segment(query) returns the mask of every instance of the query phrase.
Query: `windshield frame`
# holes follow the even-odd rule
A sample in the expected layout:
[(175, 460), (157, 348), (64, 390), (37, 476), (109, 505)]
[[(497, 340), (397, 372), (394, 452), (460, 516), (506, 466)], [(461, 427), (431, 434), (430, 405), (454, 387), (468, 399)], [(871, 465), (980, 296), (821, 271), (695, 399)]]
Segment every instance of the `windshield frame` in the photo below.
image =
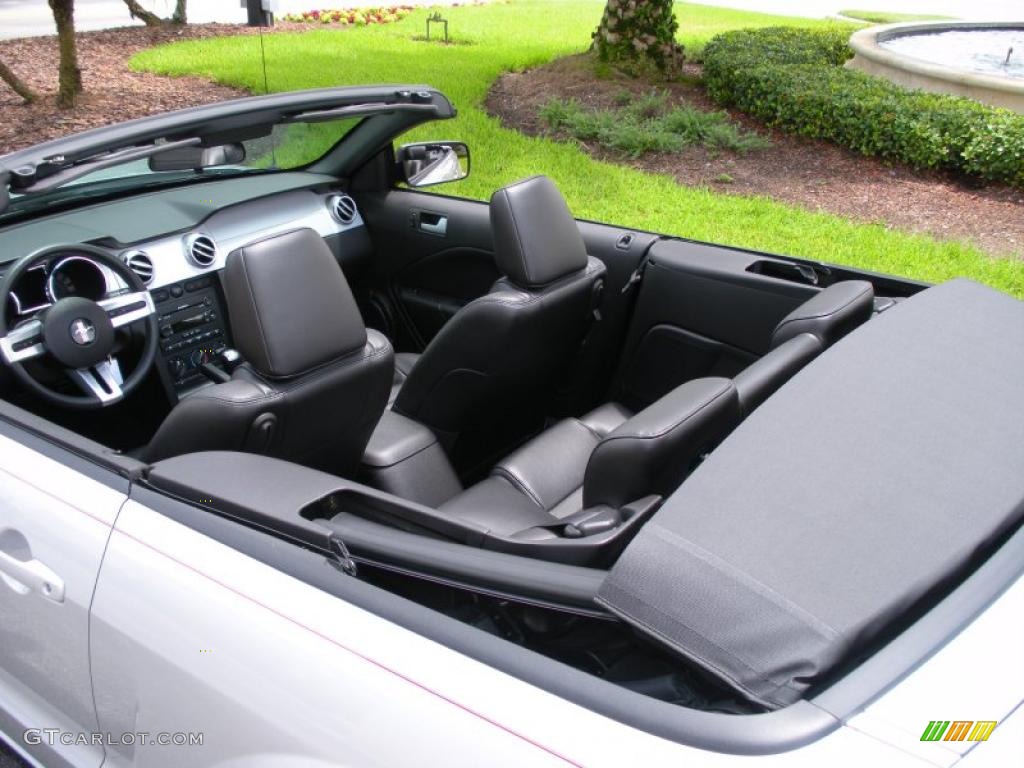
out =
[[(216, 177), (216, 167), (183, 180), (179, 177), (159, 182), (134, 183), (106, 190), (101, 194), (90, 194), (87, 183), (53, 189), (74, 190), (75, 202), (63, 194), (51, 198), (51, 190), (30, 191), (34, 185), (81, 163), (102, 162), (119, 152), (137, 149), (141, 158), (162, 142), (182, 142), (194, 137), (205, 146), (243, 141), (270, 134), (276, 125), (304, 122), (303, 115), (335, 113), (339, 120), (359, 118), (319, 156), (290, 168), (250, 168), (233, 176), (309, 170), (338, 173), (369, 160), (369, 148), (378, 147), (414, 124), (456, 116), (454, 108), (444, 95), (425, 86), (386, 86), (333, 88), (281, 93), (244, 98), (160, 114), (82, 132), (0, 157), (0, 227), (48, 209), (57, 210), (171, 186), (209, 181)], [(362, 138), (346, 151), (347, 139), (355, 134)], [(39, 204), (28, 204), (34, 198)]]

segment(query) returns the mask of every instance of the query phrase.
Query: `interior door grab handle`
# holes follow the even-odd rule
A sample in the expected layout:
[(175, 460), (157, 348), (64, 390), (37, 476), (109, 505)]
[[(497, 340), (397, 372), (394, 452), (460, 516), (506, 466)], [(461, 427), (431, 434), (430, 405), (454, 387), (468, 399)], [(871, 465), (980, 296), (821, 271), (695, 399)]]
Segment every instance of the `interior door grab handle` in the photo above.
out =
[(446, 235), (448, 219), (445, 215), (431, 213), (423, 211), (419, 215), (419, 229), (427, 233), (444, 236)]
[(20, 560), (0, 550), (0, 576), (12, 589), (23, 594), (33, 591), (54, 602), (63, 603), (65, 595), (65, 583), (60, 577), (42, 562), (34, 559), (26, 560)]

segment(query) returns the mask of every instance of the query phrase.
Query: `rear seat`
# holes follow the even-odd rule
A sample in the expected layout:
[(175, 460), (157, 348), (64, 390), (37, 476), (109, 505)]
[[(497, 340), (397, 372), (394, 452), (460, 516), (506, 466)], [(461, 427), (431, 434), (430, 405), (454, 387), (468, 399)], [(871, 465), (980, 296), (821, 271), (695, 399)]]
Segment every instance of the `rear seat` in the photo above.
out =
[(769, 352), (740, 372), (734, 379), (743, 415), (747, 415), (763, 402), (808, 362), (870, 317), (873, 310), (874, 293), (872, 284), (866, 281), (842, 281), (826, 288), (799, 306), (779, 323), (774, 330)]
[(647, 408), (632, 416), (623, 406), (610, 402), (581, 418), (564, 419), (494, 466), (490, 476), (441, 506), (438, 511), (487, 527), (493, 534), (534, 540), (560, 536), (575, 537), (615, 527), (622, 521), (619, 509), (646, 496), (668, 496), (679, 484), (700, 456), (732, 430), (741, 418), (735, 386), (725, 378), (703, 378), (684, 383)]
[(686, 382), (635, 415), (618, 403), (608, 403), (582, 417), (562, 420), (498, 463), (488, 477), (440, 506), (440, 513), (486, 527), (492, 534), (522, 540), (583, 537), (615, 528), (624, 519), (621, 510), (643, 498), (668, 496), (679, 486), (700, 458), (804, 365), (871, 315), (873, 304), (873, 286), (865, 281), (846, 281), (829, 286), (796, 309), (776, 326), (770, 351), (733, 379), (703, 378)]

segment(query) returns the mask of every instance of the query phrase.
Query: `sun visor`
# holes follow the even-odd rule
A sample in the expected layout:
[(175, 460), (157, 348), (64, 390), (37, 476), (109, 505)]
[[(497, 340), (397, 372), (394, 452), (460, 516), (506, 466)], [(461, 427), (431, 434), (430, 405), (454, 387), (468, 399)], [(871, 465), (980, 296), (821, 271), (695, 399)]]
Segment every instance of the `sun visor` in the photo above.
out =
[(789, 705), (886, 636), (909, 613), (938, 599), (1024, 517), (1024, 303), (973, 282), (957, 280), (924, 291), (867, 322), (803, 369), (733, 432), (648, 522), (618, 560), (599, 591), (598, 601), (630, 624), (729, 683), (751, 699), (773, 708)]

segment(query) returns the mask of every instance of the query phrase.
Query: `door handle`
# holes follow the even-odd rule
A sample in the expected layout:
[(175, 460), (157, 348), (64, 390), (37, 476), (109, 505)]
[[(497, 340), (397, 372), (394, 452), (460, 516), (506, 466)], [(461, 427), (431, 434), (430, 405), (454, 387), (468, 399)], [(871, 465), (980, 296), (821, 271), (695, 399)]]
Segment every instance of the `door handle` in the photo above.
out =
[(420, 212), (419, 219), (419, 230), (429, 233), (442, 236), (446, 235), (448, 218), (444, 215), (425, 212)]
[(0, 550), (0, 577), (13, 589), (21, 594), (26, 594), (30, 591), (36, 592), (48, 599), (58, 603), (63, 603), (65, 595), (65, 583), (56, 573), (39, 560), (20, 560)]

